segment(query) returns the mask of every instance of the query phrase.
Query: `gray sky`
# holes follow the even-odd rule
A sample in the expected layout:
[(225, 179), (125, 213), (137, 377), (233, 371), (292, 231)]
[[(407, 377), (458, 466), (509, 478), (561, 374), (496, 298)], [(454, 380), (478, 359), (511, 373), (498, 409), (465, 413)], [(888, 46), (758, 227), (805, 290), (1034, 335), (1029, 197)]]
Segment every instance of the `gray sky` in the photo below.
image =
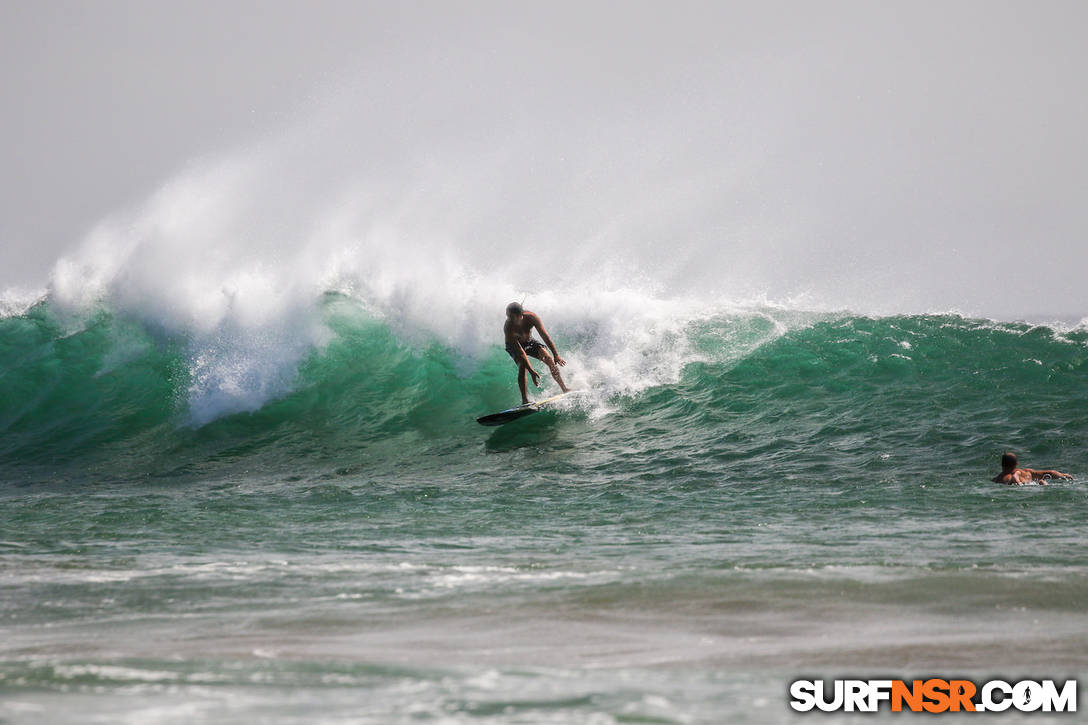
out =
[(0, 237), (4, 244), (0, 284), (43, 279), (60, 250), (70, 247), (97, 218), (140, 199), (192, 157), (236, 143), (275, 124), (298, 108), (325, 78), (367, 54), (389, 23), (357, 3), (305, 2), (185, 2), (13, 0), (0, 5), (0, 131), (5, 142), (0, 148)]
[(312, 153), (297, 172), (313, 188), (334, 190), (351, 176), (386, 182), (390, 199), (411, 191), (477, 263), (512, 239), (552, 251), (532, 257), (560, 275), (565, 263), (600, 264), (623, 254), (658, 277), (664, 288), (812, 295), (813, 299), (882, 311), (953, 308), (989, 315), (1088, 314), (1088, 253), (1086, 52), (1083, 38), (1088, 5), (1079, 2), (557, 3), (47, 2), (0, 5), (0, 243), (0, 286), (45, 284), (50, 267), (100, 218), (139, 203), (191, 161), (250, 147), (291, 130)]

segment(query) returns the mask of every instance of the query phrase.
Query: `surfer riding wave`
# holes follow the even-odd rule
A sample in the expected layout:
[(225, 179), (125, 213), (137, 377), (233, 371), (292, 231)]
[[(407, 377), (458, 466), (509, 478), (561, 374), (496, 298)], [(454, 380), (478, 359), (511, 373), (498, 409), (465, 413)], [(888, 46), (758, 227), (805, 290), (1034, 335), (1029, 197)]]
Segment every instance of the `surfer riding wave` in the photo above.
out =
[[(511, 302), (506, 309), (507, 318), (504, 325), (505, 348), (518, 367), (518, 382), (523, 405), (529, 403), (526, 379), (527, 373), (532, 376), (534, 385), (540, 386), (540, 374), (532, 367), (529, 357), (534, 357), (545, 363), (563, 392), (570, 392), (559, 371), (559, 366), (565, 366), (565, 361), (559, 354), (553, 341), (545, 329), (539, 316), (531, 311), (525, 310), (519, 302)], [(535, 328), (539, 333), (545, 344), (534, 339), (531, 332)]]

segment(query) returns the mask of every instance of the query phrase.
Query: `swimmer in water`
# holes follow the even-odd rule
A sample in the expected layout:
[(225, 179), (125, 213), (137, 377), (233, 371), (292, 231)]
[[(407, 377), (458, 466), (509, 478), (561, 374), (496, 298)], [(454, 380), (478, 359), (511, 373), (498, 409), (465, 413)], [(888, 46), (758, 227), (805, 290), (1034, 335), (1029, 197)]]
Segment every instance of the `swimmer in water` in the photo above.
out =
[(1022, 485), (1036, 480), (1042, 485), (1046, 485), (1045, 480), (1051, 478), (1073, 480), (1072, 475), (1053, 470), (1038, 470), (1027, 468), (1019, 468), (1017, 456), (1010, 452), (1005, 452), (1001, 458), (1002, 472), (993, 478), (993, 482), (1002, 483), (1010, 485)]

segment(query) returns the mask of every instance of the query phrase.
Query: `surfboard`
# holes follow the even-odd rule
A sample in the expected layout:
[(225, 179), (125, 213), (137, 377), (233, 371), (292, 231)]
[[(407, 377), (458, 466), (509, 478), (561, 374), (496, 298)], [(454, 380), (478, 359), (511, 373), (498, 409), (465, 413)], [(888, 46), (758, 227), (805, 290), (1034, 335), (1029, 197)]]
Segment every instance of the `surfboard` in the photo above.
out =
[(487, 415), (477, 418), (477, 422), (486, 426), (496, 426), (504, 424), (542, 410), (559, 400), (567, 396), (581, 392), (582, 391), (569, 391), (545, 399), (528, 403), (496, 413)]

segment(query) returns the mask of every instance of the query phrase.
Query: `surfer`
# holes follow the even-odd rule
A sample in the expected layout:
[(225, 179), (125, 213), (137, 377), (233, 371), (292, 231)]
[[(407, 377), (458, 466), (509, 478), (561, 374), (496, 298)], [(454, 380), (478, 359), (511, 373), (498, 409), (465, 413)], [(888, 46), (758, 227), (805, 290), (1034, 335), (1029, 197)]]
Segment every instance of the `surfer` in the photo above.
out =
[(1052, 478), (1073, 480), (1072, 475), (1053, 470), (1037, 470), (1026, 468), (1018, 468), (1018, 460), (1016, 455), (1010, 452), (1005, 452), (1001, 458), (1002, 472), (993, 478), (994, 482), (1012, 485), (1021, 485), (1034, 481), (1039, 481), (1042, 485), (1046, 485), (1045, 479)]
[[(560, 375), (559, 366), (565, 366), (566, 362), (558, 353), (554, 343), (545, 329), (539, 316), (531, 311), (524, 310), (519, 302), (511, 302), (506, 308), (506, 320), (504, 326), (505, 348), (518, 366), (518, 381), (523, 404), (529, 404), (525, 374), (531, 375), (535, 386), (540, 387), (539, 374), (532, 366), (528, 358), (532, 356), (544, 362), (563, 392), (570, 392)], [(547, 348), (531, 336), (534, 327), (538, 330)]]

